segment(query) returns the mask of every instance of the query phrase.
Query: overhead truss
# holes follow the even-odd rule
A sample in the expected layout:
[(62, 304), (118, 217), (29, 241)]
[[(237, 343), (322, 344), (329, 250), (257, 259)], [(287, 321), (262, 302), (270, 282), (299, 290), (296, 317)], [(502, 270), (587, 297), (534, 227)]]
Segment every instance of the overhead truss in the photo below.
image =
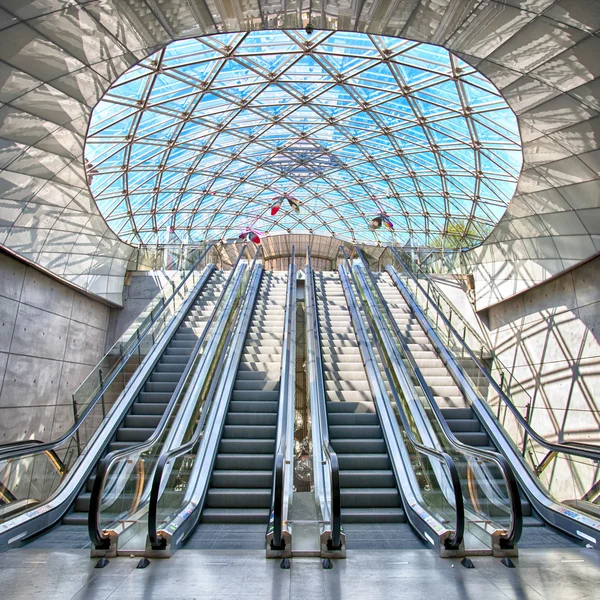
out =
[[(479, 72), (443, 48), (396, 38), (345, 32), (316, 32), (309, 36), (304, 31), (288, 30), (216, 35), (174, 42), (140, 62), (117, 80), (94, 109), (85, 148), (88, 181), (99, 208), (112, 229), (125, 241), (139, 243), (232, 239), (249, 226), (271, 235), (285, 233), (315, 233), (363, 243), (396, 243), (413, 245), (471, 245), (481, 240), (499, 220), (513, 194), (523, 160), (516, 118), (496, 88)], [(289, 194), (300, 201), (300, 214), (284, 207), (272, 218), (270, 211), (275, 196)], [(395, 229), (369, 229), (370, 220), (382, 212), (388, 213)]]

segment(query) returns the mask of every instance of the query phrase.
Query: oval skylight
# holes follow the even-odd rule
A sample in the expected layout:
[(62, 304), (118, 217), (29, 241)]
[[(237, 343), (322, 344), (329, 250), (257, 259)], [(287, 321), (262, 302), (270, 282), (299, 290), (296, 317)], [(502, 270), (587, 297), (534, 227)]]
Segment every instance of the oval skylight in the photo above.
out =
[[(120, 238), (130, 243), (189, 242), (233, 239), (249, 227), (262, 234), (311, 233), (366, 243), (396, 243), (414, 245), (441, 245), (444, 237), (456, 245), (470, 246), (485, 237), (501, 217), (514, 192), (523, 159), (516, 118), (496, 88), (481, 73), (443, 48), (396, 38), (345, 32), (314, 32), (290, 30), (224, 34), (174, 42), (132, 67), (113, 84), (93, 111), (85, 149), (88, 182), (102, 215)], [(372, 228), (371, 221), (385, 213), (394, 227)], [(286, 196), (277, 214), (271, 215), (273, 203)], [(300, 204), (298, 213), (287, 200), (289, 196)]]

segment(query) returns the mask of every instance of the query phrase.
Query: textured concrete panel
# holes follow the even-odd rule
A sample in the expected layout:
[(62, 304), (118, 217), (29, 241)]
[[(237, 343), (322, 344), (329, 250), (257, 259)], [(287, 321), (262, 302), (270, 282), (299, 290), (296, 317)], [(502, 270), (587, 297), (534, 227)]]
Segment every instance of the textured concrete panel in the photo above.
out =
[[(7, 352), (0, 352), (0, 383), (4, 381), (0, 392), (0, 416), (6, 420), (0, 427), (0, 439), (4, 441), (45, 436), (49, 439), (53, 431), (58, 435), (72, 424), (72, 394), (102, 356), (109, 310), (107, 306), (10, 257), (0, 254), (0, 275), (4, 275), (4, 292), (21, 299), (20, 303), (0, 294), (0, 323), (6, 325), (0, 329), (0, 348)], [(70, 362), (63, 362), (67, 343)], [(15, 335), (10, 334), (11, 317), (14, 321)]]
[(33, 440), (50, 441), (51, 437), (51, 432), (55, 425), (55, 415), (67, 414), (54, 404), (43, 408), (17, 407), (12, 407), (8, 408), (0, 407), (0, 443), (5, 443), (24, 440)]
[(36, 357), (11, 354), (8, 360), (0, 400), (0, 406), (5, 407), (25, 406), (38, 407), (56, 404), (62, 368), (62, 362), (58, 360), (44, 359)]
[[(553, 441), (569, 440), (599, 443), (600, 435), (600, 290), (598, 283), (600, 261), (598, 257), (551, 281), (487, 309), (490, 337), (498, 357), (505, 365), (510, 375), (523, 385), (525, 392), (515, 383), (510, 389), (510, 397), (521, 410), (531, 401), (534, 408), (533, 427), (542, 435)], [(558, 462), (547, 471), (552, 483), (552, 489), (566, 494), (570, 479), (575, 476), (589, 488), (595, 482), (593, 472), (585, 465), (573, 472), (569, 464)], [(519, 440), (520, 432), (509, 418), (506, 425), (515, 439)]]
[(69, 319), (37, 308), (22, 304), (19, 309), (11, 349), (12, 353), (62, 360), (64, 356), (69, 326)]
[(109, 307), (98, 302), (81, 294), (77, 294), (73, 304), (71, 319), (79, 322), (84, 323), (99, 329), (106, 330), (108, 321), (108, 316), (110, 311)]
[(75, 362), (87, 364), (92, 366), (97, 363), (103, 352), (106, 334), (105, 330), (98, 329), (89, 325), (75, 321), (71, 321), (68, 335), (68, 339), (64, 359), (70, 362)]
[(26, 270), (26, 266), (21, 262), (9, 256), (3, 252), (0, 252), (0, 296), (4, 296), (18, 301), (20, 297)]
[(68, 318), (71, 314), (75, 292), (73, 289), (69, 288), (52, 278), (34, 269), (28, 269), (23, 288), (21, 298), (21, 302), (53, 313)]
[(19, 305), (18, 301), (11, 300), (0, 295), (0, 351), (8, 352), (10, 348), (11, 343)]
[(4, 378), (6, 366), (8, 360), (9, 354), (4, 352), (0, 352), (0, 388), (1, 390), (2, 383)]
[(71, 404), (72, 400), (72, 396), (79, 386), (86, 378), (94, 367), (87, 364), (64, 362), (62, 365), (62, 370), (59, 390), (58, 391), (57, 404)]
[(600, 302), (600, 261), (596, 260), (590, 261), (573, 271), (573, 279), (576, 296), (577, 304), (580, 307), (596, 302)]

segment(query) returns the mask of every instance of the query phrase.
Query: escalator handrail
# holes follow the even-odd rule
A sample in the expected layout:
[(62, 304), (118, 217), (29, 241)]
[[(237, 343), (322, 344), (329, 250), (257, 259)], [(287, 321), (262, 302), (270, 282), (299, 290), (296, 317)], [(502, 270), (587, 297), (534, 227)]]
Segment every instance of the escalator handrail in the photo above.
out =
[(9, 448), (4, 452), (0, 445), (0, 461), (4, 460), (52, 450), (60, 446), (67, 440), (77, 433), (82, 424), (104, 395), (109, 387), (119, 374), (135, 351), (139, 347), (148, 331), (166, 309), (169, 304), (175, 297), (214, 245), (210, 244), (205, 250), (187, 274), (164, 303), (154, 317), (148, 323), (144, 331), (139, 333), (136, 341), (131, 347), (128, 353), (122, 357), (117, 365), (100, 388), (93, 400), (89, 402), (76, 421), (64, 434), (55, 440), (41, 444), (33, 442), (28, 446), (17, 448)]
[(339, 459), (331, 444), (329, 436), (328, 421), (324, 383), (324, 369), (323, 365), (321, 340), (314, 282), (314, 272), (312, 268), (310, 245), (307, 250), (306, 282), (307, 288), (306, 292), (307, 312), (310, 305), (312, 318), (314, 336), (316, 371), (317, 375), (315, 383), (317, 389), (318, 401), (320, 409), (320, 430), (322, 449), (327, 459), (330, 475), (330, 483), (331, 505), (330, 509), (331, 529), (330, 545), (332, 550), (338, 549), (342, 546), (341, 537), (341, 487), (339, 469)]
[(431, 409), (449, 444), (460, 453), (468, 455), (476, 459), (486, 459), (496, 464), (502, 474), (507, 490), (511, 517), (511, 526), (506, 535), (502, 535), (498, 540), (502, 548), (512, 548), (519, 541), (522, 531), (523, 516), (518, 485), (516, 479), (508, 461), (501, 453), (494, 451), (472, 447), (459, 440), (449, 426), (433, 396), (432, 392), (398, 326), (360, 248), (354, 248), (360, 259), (365, 271), (393, 329), (394, 336), (400, 344), (404, 354), (407, 358)]
[[(484, 348), (491, 353), (492, 351), (490, 340), (485, 340), (481, 333), (477, 332), (473, 326), (464, 317), (456, 308), (452, 302), (444, 292), (440, 289), (427, 272), (422, 269), (421, 265), (415, 264), (421, 274), (425, 277), (432, 286), (436, 294), (442, 298), (455, 313), (465, 327), (469, 332), (479, 343)], [(402, 265), (406, 267), (406, 261), (404, 261)], [(391, 251), (390, 247), (387, 248)]]
[[(418, 441), (413, 432), (409, 420), (399, 399), (397, 391), (387, 367), (384, 361), (383, 366), (388, 382), (405, 431), (412, 444), (419, 452), (446, 464), (449, 472), (456, 512), (456, 528), (451, 537), (445, 540), (446, 547), (455, 549), (459, 548), (464, 538), (465, 524), (464, 503), (461, 483), (456, 465), (452, 457), (443, 451)], [(382, 359), (386, 356), (375, 333), (375, 327), (360, 295), (358, 295), (358, 300), (367, 319), (367, 324), (371, 332), (375, 347)], [(351, 268), (348, 257), (343, 246), (340, 246), (344, 259), (345, 267), (353, 281), (358, 294), (359, 285)], [(360, 312), (356, 304), (357, 299), (354, 293), (350, 289), (350, 297), (354, 306), (349, 305), (349, 309), (359, 316)], [(341, 275), (344, 270), (340, 270)]]
[[(292, 245), (288, 275), (283, 349), (281, 361), (281, 384), (279, 397), (278, 426), (275, 446), (276, 452), (273, 477), (273, 493), (271, 511), (273, 518), (273, 530), (272, 549), (283, 549), (285, 544), (282, 538), (283, 530), (286, 480), (284, 474), (289, 437), (293, 435), (293, 424), (291, 432), (288, 423), (288, 413), (294, 398), (295, 375), (296, 317), (296, 280), (295, 249)], [(267, 535), (272, 525), (269, 523)]]
[[(509, 409), (530, 437), (540, 445), (552, 451), (581, 457), (597, 461), (600, 460), (600, 449), (592, 445), (582, 443), (572, 444), (567, 442), (558, 444), (549, 441), (535, 431), (518, 409), (509, 398), (451, 323), (420, 284), (417, 279), (394, 249), (390, 248), (393, 254), (427, 299), (442, 320), (462, 346), (503, 402)], [(397, 286), (399, 279), (391, 273)], [(417, 301), (413, 299), (414, 304), (418, 307)], [(412, 294), (407, 290), (411, 298)]]
[(204, 328), (193, 349), (184, 370), (156, 428), (147, 440), (126, 448), (110, 452), (99, 462), (90, 501), (88, 516), (88, 532), (91, 540), (97, 549), (107, 549), (110, 545), (110, 537), (103, 534), (100, 525), (101, 502), (106, 478), (113, 464), (132, 453), (138, 454), (151, 448), (162, 436), (173, 412), (180, 394), (195, 363), (197, 355), (204, 342), (209, 331), (219, 312), (220, 307), (228, 293), (239, 263), (248, 246), (244, 245), (239, 253), (224, 285), (222, 291)]
[[(225, 365), (224, 358), (229, 347), (229, 343), (235, 332), (235, 326), (231, 325), (228, 330), (222, 353), (217, 362), (217, 368), (212, 377), (208, 393), (198, 422), (190, 439), (186, 442), (161, 454), (154, 472), (148, 507), (148, 539), (152, 548), (156, 550), (163, 549), (166, 545), (167, 540), (158, 536), (157, 515), (160, 498), (162, 481), (165, 469), (169, 461), (185, 454), (192, 450), (201, 438), (208, 415)], [(262, 249), (260, 245), (248, 270), (249, 274), (248, 280), (250, 283), (256, 266), (258, 256)], [(244, 304), (240, 303), (236, 311), (234, 322), (238, 320)]]

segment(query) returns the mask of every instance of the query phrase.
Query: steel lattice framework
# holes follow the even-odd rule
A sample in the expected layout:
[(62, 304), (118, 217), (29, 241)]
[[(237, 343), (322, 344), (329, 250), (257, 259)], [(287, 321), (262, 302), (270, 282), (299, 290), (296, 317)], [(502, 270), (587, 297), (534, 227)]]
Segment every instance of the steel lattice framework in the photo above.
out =
[[(513, 194), (522, 163), (521, 145), (516, 119), (497, 89), (480, 73), (443, 48), (402, 39), (355, 33), (285, 30), (216, 35), (174, 42), (148, 57), (120, 77), (94, 109), (86, 142), (86, 166), (91, 190), (110, 227), (127, 242), (201, 241), (233, 238), (249, 225), (268, 234), (314, 233), (357, 242), (438, 245), (449, 236), (466, 246), (480, 241), (502, 216)], [(302, 204), (299, 215), (285, 204), (276, 217), (269, 214), (274, 196), (291, 193)], [(391, 217), (395, 231), (368, 229), (372, 218), (384, 211)]]

